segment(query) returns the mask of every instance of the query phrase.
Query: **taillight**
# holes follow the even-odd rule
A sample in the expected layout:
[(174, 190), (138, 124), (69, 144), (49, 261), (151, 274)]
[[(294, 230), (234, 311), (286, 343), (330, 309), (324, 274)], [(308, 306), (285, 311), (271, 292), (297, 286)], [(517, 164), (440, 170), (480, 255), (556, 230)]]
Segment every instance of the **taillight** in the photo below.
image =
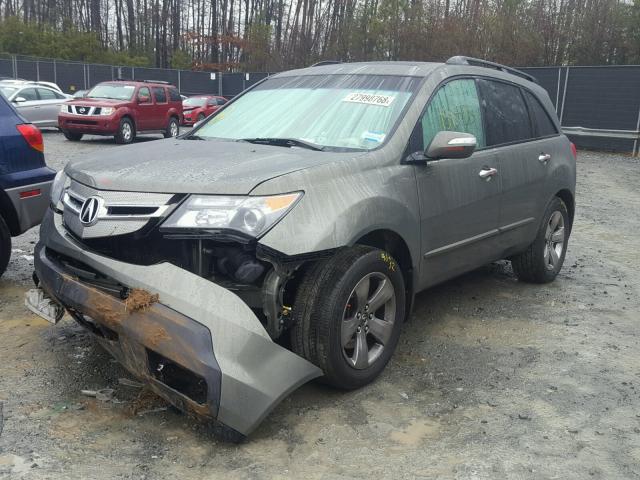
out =
[(43, 137), (41, 132), (38, 128), (31, 124), (21, 124), (16, 126), (17, 130), (21, 133), (23, 137), (29, 145), (31, 147), (36, 150), (40, 152), (44, 152), (44, 148)]
[(570, 144), (571, 146), (571, 150), (575, 160), (577, 161), (577, 150), (575, 145), (572, 141)]

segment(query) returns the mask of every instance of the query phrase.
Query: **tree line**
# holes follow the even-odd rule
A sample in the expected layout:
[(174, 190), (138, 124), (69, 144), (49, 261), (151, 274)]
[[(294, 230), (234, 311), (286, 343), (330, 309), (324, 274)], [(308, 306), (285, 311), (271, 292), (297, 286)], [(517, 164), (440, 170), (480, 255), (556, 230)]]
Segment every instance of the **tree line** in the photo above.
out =
[(628, 0), (0, 0), (0, 52), (119, 64), (215, 70), (276, 71), (303, 66), (325, 59), (348, 61), (377, 60), (407, 60), (440, 61), (454, 55), (462, 54), (520, 66), (555, 65), (640, 64), (640, 5)]

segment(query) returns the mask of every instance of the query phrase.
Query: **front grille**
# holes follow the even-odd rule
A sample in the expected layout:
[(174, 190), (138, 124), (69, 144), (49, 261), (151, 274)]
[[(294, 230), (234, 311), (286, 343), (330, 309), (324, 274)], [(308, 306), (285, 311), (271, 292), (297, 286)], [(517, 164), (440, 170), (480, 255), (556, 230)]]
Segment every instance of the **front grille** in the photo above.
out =
[[(179, 198), (171, 194), (99, 190), (72, 180), (69, 187), (65, 191), (63, 197), (63, 219), (65, 228), (80, 239), (108, 237), (133, 233), (139, 231), (149, 224), (156, 223), (170, 212)], [(88, 198), (97, 198), (97, 205), (95, 215), (90, 222), (80, 220), (83, 205)]]
[(100, 115), (101, 107), (86, 106), (78, 105), (70, 105), (71, 113), (79, 115)]

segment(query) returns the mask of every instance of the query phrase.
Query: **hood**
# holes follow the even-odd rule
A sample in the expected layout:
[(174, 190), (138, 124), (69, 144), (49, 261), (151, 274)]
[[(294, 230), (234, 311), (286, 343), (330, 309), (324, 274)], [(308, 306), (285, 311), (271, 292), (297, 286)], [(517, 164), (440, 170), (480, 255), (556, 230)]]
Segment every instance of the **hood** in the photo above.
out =
[(130, 103), (130, 101), (114, 99), (98, 98), (91, 98), (83, 97), (81, 98), (73, 98), (66, 102), (67, 104), (83, 106), (95, 106), (102, 107), (106, 106), (115, 107), (128, 104)]
[(364, 154), (360, 152), (345, 153), (313, 151), (307, 149), (261, 145), (230, 141), (168, 139), (141, 143), (134, 145), (109, 149), (84, 160), (70, 162), (65, 169), (67, 175), (84, 184), (103, 190), (131, 191), (164, 193), (227, 194), (247, 194), (260, 183), (275, 177), (299, 170), (336, 161), (342, 161)]

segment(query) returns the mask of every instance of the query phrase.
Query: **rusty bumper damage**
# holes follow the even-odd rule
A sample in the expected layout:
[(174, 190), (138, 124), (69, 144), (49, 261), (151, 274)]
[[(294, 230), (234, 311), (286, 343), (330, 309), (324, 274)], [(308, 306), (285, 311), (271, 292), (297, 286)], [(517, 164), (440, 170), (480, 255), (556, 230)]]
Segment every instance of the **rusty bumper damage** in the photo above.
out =
[[(252, 310), (235, 294), (205, 279), (168, 263), (146, 266), (128, 264), (86, 251), (64, 230), (60, 216), (49, 211), (41, 226), (41, 240), (36, 249), (35, 270), (44, 290), (63, 305), (132, 373), (149, 384), (154, 391), (180, 409), (205, 417), (212, 418), (244, 435), (248, 435), (281, 400), (300, 385), (322, 374), (319, 369), (307, 361), (273, 342)], [(75, 260), (128, 288), (145, 290), (159, 299), (135, 305), (80, 278), (58, 260), (60, 256)]]

